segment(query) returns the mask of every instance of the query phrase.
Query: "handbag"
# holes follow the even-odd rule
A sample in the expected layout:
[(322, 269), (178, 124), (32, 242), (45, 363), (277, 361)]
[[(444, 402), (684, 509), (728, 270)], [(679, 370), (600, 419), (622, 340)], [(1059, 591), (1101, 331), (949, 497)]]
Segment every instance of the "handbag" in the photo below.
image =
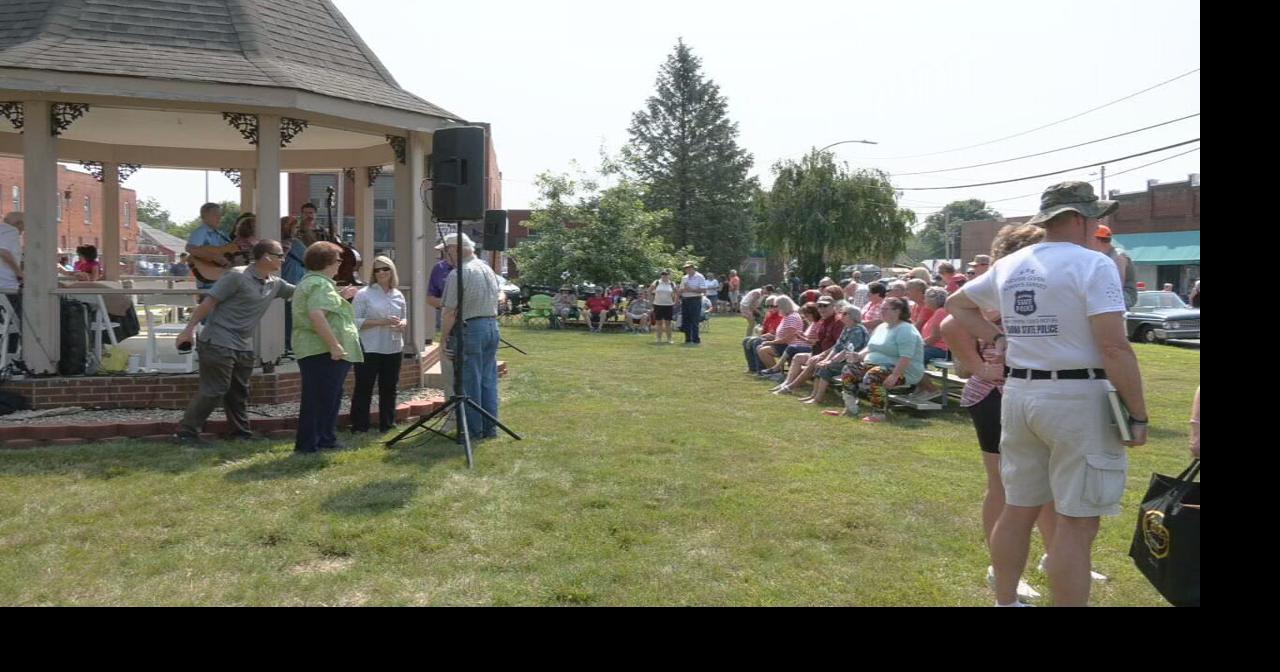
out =
[(1141, 503), (1137, 525), (1130, 551), (1130, 555), (1137, 567), (1165, 599), (1175, 606), (1200, 606), (1200, 483), (1195, 480), (1199, 473), (1200, 460), (1196, 459), (1177, 478), (1153, 473), (1148, 490)]

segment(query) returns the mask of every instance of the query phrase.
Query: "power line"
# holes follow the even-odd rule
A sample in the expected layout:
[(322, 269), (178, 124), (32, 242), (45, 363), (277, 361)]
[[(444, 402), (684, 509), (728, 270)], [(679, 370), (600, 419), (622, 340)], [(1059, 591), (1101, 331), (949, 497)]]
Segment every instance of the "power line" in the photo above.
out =
[[(1134, 167), (1120, 172), (1113, 173), (1108, 177), (1113, 177), (1137, 171), (1147, 167), (1168, 161), (1200, 150), (1200, 147), (1196, 147), (1171, 156)], [(1035, 196), (1039, 196), (1042, 192), (1033, 192), (1027, 194), (1011, 197), (985, 201), (987, 203), (997, 203), (1010, 201)]]
[(1200, 116), (1199, 112), (1183, 117), (1114, 135), (1068, 146), (1007, 159), (945, 169), (894, 174), (897, 177), (932, 174), (948, 172), (996, 165), (1045, 155), (1098, 143), (1146, 131)]
[(1108, 164), (1154, 153), (1200, 141), (1201, 137), (1187, 141), (1122, 157), (1051, 172), (1011, 179), (980, 183), (937, 187), (894, 187), (899, 191), (931, 191), (961, 189), (1012, 183), (1078, 171), (1087, 168)]
[(1011, 135), (963, 147), (921, 154), (886, 157), (867, 157), (860, 160), (892, 160), (927, 157), (956, 152), (996, 143), (1015, 138), (1067, 122), (1132, 98), (1177, 81), (1200, 71), (1199, 67), (1185, 73), (1142, 90), (1084, 111), (1066, 118)]

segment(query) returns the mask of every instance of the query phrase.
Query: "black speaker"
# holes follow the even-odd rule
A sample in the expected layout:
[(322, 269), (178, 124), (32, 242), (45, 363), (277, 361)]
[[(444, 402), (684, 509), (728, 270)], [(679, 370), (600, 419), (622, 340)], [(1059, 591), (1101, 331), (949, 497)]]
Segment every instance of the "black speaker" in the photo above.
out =
[(432, 208), (434, 218), (439, 221), (481, 220), (485, 215), (486, 142), (484, 127), (465, 126), (442, 129), (434, 132), (430, 167), (432, 183)]
[(485, 212), (483, 247), (484, 251), (504, 251), (507, 247), (508, 225), (508, 214), (506, 210), (489, 210)]

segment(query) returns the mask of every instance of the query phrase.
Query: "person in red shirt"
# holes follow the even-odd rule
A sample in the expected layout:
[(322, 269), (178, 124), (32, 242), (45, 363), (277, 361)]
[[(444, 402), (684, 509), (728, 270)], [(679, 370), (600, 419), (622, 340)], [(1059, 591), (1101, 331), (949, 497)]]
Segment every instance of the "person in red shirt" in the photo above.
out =
[(599, 290), (595, 290), (595, 293), (585, 302), (589, 313), (589, 326), (591, 331), (598, 333), (602, 332), (603, 325), (608, 311), (613, 308), (613, 302), (611, 299), (601, 295)]
[(945, 284), (945, 287), (948, 294), (954, 293), (963, 283), (966, 278), (957, 272), (954, 265), (948, 262), (943, 262), (938, 265), (938, 272)]
[(782, 321), (783, 317), (776, 307), (777, 296), (766, 296), (763, 302), (766, 312), (761, 325), (761, 336), (748, 336), (742, 340), (744, 352), (748, 366), (747, 373), (755, 374), (760, 370), (761, 366), (757, 353), (759, 346), (765, 341), (775, 338), (776, 331)]
[(812, 326), (814, 330), (814, 340), (807, 351), (797, 351), (792, 356), (789, 370), (784, 382), (769, 391), (779, 394), (788, 394), (808, 362), (812, 357), (822, 354), (833, 346), (839, 338), (844, 326), (836, 315), (835, 302), (831, 296), (822, 296), (817, 303), (820, 318)]

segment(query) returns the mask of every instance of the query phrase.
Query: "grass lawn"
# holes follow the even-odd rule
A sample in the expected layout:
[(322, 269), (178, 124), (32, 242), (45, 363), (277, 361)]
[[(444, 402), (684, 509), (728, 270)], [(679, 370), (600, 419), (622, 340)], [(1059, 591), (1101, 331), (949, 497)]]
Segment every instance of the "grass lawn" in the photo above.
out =
[[(650, 345), (650, 336), (509, 328), (503, 334), (531, 355), (502, 351), (513, 372), (502, 383), (502, 418), (526, 438), (479, 443), (476, 470), (468, 471), (456, 445), (440, 442), (388, 451), (372, 438), (343, 453), (294, 458), (290, 443), (223, 444), (204, 450), (132, 442), (0, 452), (0, 604), (171, 605), (430, 604), (567, 605), (990, 605), (993, 599), (983, 579), (988, 562), (978, 515), (986, 478), (967, 414), (935, 415), (876, 426), (821, 415), (743, 374), (740, 318), (716, 318), (701, 348)], [(1133, 451), (1124, 516), (1103, 520), (1094, 565), (1113, 580), (1094, 586), (1094, 605), (1162, 605), (1127, 556), (1139, 499), (1152, 472), (1177, 473), (1188, 463), (1184, 425), (1201, 366), (1198, 350), (1137, 346), (1152, 410), (1151, 444)], [(1047, 581), (1033, 569), (1026, 578), (1043, 591)]]

